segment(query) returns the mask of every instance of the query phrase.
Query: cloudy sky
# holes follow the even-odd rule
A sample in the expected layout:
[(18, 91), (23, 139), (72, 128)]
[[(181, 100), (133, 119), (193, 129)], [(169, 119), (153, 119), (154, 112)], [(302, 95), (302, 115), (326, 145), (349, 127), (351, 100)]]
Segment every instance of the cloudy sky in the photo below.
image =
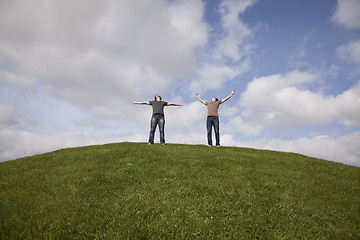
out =
[[(147, 142), (152, 107), (144, 105), (132, 105), (131, 101), (149, 101), (158, 93), (167, 101), (186, 104), (184, 107), (166, 107), (166, 143), (206, 144), (206, 107), (196, 99), (196, 92), (207, 102), (212, 97), (225, 98), (235, 88), (236, 94), (219, 108), (220, 118), (221, 145), (226, 146), (237, 146), (293, 152), (360, 167), (360, 0), (222, 0), (61, 0), (0, 0), (0, 161), (51, 151), (60, 148), (128, 141), (135, 142)], [(158, 131), (155, 137), (159, 143)]]

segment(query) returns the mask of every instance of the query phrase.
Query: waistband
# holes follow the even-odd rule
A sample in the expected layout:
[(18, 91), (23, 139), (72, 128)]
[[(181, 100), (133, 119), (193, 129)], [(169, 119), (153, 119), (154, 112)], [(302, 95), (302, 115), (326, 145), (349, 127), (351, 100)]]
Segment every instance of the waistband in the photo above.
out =
[(207, 118), (214, 119), (218, 118), (218, 116), (207, 116)]
[(160, 116), (164, 116), (164, 114), (159, 113), (155, 113), (152, 115)]

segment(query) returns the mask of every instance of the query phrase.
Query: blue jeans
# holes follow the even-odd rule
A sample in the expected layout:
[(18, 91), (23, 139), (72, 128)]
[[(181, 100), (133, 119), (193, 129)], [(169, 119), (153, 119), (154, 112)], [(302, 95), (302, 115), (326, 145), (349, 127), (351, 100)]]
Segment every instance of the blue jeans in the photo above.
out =
[(165, 144), (165, 137), (164, 130), (165, 120), (164, 115), (152, 115), (150, 127), (149, 143), (152, 144), (154, 143), (154, 138), (155, 132), (157, 125), (159, 125), (160, 137), (160, 142), (161, 144)]
[(208, 141), (208, 145), (212, 146), (212, 127), (214, 127), (215, 133), (216, 142), (216, 146), (220, 146), (220, 142), (219, 125), (219, 118), (207, 118), (207, 129)]

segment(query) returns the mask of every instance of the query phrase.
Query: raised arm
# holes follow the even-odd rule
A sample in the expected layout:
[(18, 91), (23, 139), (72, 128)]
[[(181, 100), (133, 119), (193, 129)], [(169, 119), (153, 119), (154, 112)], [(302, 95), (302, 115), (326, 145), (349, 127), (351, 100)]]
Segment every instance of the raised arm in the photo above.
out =
[(139, 102), (133, 101), (132, 104), (143, 104), (150, 105), (150, 102), (148, 101), (143, 102)]
[(200, 98), (199, 94), (196, 94), (196, 96), (199, 100), (199, 101), (205, 105), (206, 105), (206, 102)]
[(235, 92), (235, 90), (232, 90), (232, 93), (227, 97), (221, 100), (220, 103), (224, 103), (226, 101), (231, 97), (232, 97), (232, 96)]
[(167, 106), (181, 106), (181, 107), (185, 105), (183, 104), (178, 104), (169, 102), (168, 101)]

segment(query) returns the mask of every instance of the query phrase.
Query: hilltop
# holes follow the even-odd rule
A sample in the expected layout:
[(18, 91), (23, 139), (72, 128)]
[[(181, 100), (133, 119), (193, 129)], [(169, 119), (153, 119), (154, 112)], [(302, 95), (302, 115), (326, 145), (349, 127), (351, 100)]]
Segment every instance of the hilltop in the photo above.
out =
[(148, 145), (144, 143), (116, 143), (104, 145), (65, 149), (12, 161), (0, 163), (0, 239), (360, 239), (360, 168), (312, 158), (297, 154), (245, 148), (223, 147), (219, 148), (193, 145)]

